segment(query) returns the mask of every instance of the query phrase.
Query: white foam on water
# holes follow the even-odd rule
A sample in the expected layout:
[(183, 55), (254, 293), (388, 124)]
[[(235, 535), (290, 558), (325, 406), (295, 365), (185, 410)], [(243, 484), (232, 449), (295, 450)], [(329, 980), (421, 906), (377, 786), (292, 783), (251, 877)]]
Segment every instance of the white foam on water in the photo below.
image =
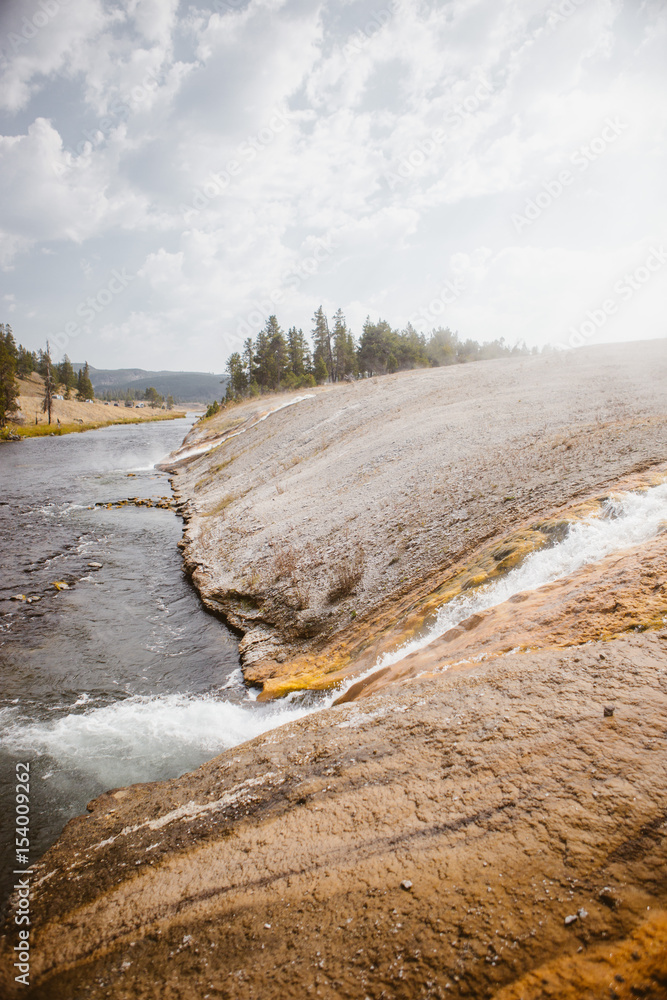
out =
[[(396, 663), (412, 653), (423, 648), (472, 615), (499, 605), (520, 592), (535, 590), (542, 586), (569, 576), (584, 566), (598, 562), (610, 555), (645, 543), (667, 528), (667, 481), (656, 487), (612, 497), (605, 501), (599, 513), (570, 524), (566, 537), (552, 546), (532, 553), (518, 566), (499, 579), (454, 598), (440, 608), (433, 623), (418, 637), (381, 656), (376, 664), (365, 676), (382, 667)], [(348, 686), (361, 679), (357, 676)]]
[[(86, 704), (84, 697), (75, 703), (84, 709), (42, 723), (25, 719), (18, 705), (0, 710), (1, 745), (12, 751), (49, 756), (65, 773), (85, 773), (106, 788), (180, 774), (195, 767), (217, 753), (328, 706), (361, 677), (354, 677), (344, 686), (320, 696), (311, 692), (266, 704), (251, 702), (252, 691), (241, 705), (218, 696), (170, 695), (155, 697), (134, 697), (101, 707)], [(532, 554), (506, 576), (460, 596), (443, 605), (423, 635), (382, 656), (364, 676), (400, 660), (429, 643), (471, 615), (507, 601), (512, 595), (539, 587), (572, 574), (581, 567), (650, 540), (667, 527), (667, 483), (653, 488), (607, 500), (599, 514), (571, 524), (564, 540)], [(226, 687), (242, 683), (235, 670)]]
[(0, 745), (12, 752), (29, 752), (33, 759), (38, 755), (46, 755), (68, 772), (83, 773), (109, 787), (183, 773), (220, 752), (309, 713), (313, 708), (272, 704), (258, 706), (240, 705), (211, 697), (169, 695), (158, 697), (134, 697), (99, 708), (69, 714), (48, 722), (28, 722), (20, 718), (18, 710), (8, 709), (1, 713), (4, 731), (0, 740)]
[(233, 689), (242, 689), (244, 684), (243, 677), (243, 670), (239, 667), (231, 672), (231, 673), (225, 684), (223, 684), (221, 688), (222, 690)]

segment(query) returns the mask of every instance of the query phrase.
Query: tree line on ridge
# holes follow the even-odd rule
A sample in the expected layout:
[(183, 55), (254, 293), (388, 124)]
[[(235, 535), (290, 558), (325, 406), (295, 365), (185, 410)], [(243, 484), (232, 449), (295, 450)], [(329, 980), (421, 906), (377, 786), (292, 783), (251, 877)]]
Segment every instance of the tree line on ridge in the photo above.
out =
[[(410, 323), (402, 330), (393, 329), (387, 321), (366, 319), (358, 342), (350, 331), (341, 308), (336, 312), (330, 325), (321, 305), (314, 314), (310, 342), (301, 329), (292, 326), (284, 334), (275, 315), (270, 316), (255, 340), (247, 338), (241, 350), (231, 354), (226, 364), (227, 383), (225, 402), (232, 402), (269, 392), (286, 391), (345, 380), (382, 375), (405, 370), (463, 363), (531, 352), (523, 342), (511, 347), (502, 338), (483, 344), (471, 339), (462, 340), (448, 328), (439, 327), (426, 334), (418, 333)], [(208, 409), (217, 412), (217, 403)]]

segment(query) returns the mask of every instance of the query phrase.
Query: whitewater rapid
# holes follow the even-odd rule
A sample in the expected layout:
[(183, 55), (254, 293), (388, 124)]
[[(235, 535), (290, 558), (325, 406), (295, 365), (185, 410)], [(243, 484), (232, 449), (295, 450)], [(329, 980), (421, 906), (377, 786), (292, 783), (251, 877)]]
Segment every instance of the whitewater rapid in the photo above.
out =
[[(190, 771), (205, 759), (282, 725), (329, 706), (360, 677), (353, 678), (333, 692), (295, 694), (281, 701), (267, 704), (254, 703), (250, 692), (244, 691), (239, 670), (226, 686), (236, 698), (229, 700), (224, 687), (214, 694), (190, 695), (133, 696), (99, 708), (84, 700), (73, 704), (71, 713), (50, 721), (26, 722), (18, 706), (3, 709), (3, 745), (17, 753), (28, 747), (33, 754), (45, 754), (60, 770), (87, 774), (106, 788)], [(364, 676), (402, 659), (425, 646), (468, 617), (503, 603), (520, 592), (530, 591), (567, 576), (614, 553), (645, 543), (667, 528), (667, 483), (638, 492), (628, 493), (607, 499), (598, 513), (571, 523), (563, 540), (531, 554), (521, 564), (502, 577), (459, 596), (442, 606), (422, 635), (382, 656)]]
[(84, 773), (107, 788), (144, 780), (180, 774), (197, 766), (205, 759), (285, 723), (295, 720), (313, 710), (304, 706), (275, 704), (257, 706), (250, 703), (239, 705), (214, 696), (172, 695), (154, 697), (136, 696), (102, 707), (88, 707), (82, 698), (73, 708), (84, 708), (49, 722), (25, 723), (17, 710), (5, 709), (0, 713), (5, 747), (16, 754), (29, 748), (32, 756), (46, 756), (66, 772)]

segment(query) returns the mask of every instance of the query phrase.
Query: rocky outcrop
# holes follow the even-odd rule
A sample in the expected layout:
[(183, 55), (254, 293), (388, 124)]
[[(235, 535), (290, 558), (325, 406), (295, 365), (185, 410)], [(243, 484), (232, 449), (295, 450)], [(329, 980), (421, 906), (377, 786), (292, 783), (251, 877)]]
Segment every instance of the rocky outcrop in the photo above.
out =
[(518, 650), (577, 646), (626, 634), (660, 628), (667, 619), (667, 522), (664, 532), (649, 544), (622, 551), (583, 568), (570, 576), (527, 592), (518, 593), (507, 601), (466, 619), (423, 648), (408, 655), (393, 665), (379, 669), (355, 683), (337, 700), (339, 704), (366, 697), (391, 685), (403, 684), (445, 669), (466, 669), (472, 663)]
[(188, 519), (184, 539), (184, 562), (205, 603), (240, 632), (245, 678), (270, 698), (300, 687), (320, 687), (393, 627), (398, 613), (420, 608), (456, 571), (470, 566), (480, 548), (516, 534), (515, 558), (531, 546), (530, 527), (555, 518), (576, 501), (592, 498), (630, 474), (650, 470), (666, 460), (667, 412), (664, 390), (667, 362), (661, 341), (413, 372), (320, 389), (294, 404), (291, 396), (243, 403), (196, 427), (178, 456), (174, 485)]
[[(178, 998), (382, 998), (606, 998), (662, 1000), (667, 993), (667, 849), (663, 830), (667, 813), (667, 634), (663, 630), (567, 650), (509, 656), (463, 674), (447, 674), (310, 716), (223, 754), (184, 778), (111, 792), (90, 803), (90, 816), (73, 820), (34, 873), (33, 988), (16, 987), (5, 970), (2, 995), (43, 1000)], [(3, 969), (7, 969), (11, 934), (4, 945)]]
[[(665, 629), (665, 534), (650, 543), (482, 613), (381, 677), (372, 677), (349, 695), (359, 700), (324, 709), (231, 750), (182, 778), (109, 791), (90, 804), (88, 816), (75, 819), (36, 867), (32, 886), (31, 989), (16, 984), (10, 972), (16, 929), (10, 921), (2, 946), (2, 995), (39, 1000), (188, 1000), (304, 997), (404, 1000), (427, 998), (663, 1000), (667, 993), (667, 846), (667, 633)], [(410, 373), (316, 391), (312, 399), (247, 402), (197, 426), (171, 464), (186, 528), (183, 544), (186, 565), (206, 604), (241, 631), (245, 674), (269, 698), (301, 687), (320, 688), (376, 663), (378, 655), (417, 633), (443, 602), (501, 574), (564, 532), (565, 519), (589, 513), (609, 488), (647, 485), (665, 474), (667, 427), (664, 345), (656, 343)]]

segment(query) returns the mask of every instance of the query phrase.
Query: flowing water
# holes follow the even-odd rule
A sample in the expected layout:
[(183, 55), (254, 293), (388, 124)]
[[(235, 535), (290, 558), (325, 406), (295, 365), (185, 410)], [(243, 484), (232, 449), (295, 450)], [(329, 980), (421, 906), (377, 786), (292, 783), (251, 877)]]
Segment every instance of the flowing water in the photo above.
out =
[(603, 502), (599, 511), (579, 521), (572, 521), (562, 541), (529, 554), (519, 565), (500, 578), (455, 597), (440, 608), (435, 616), (415, 638), (382, 656), (373, 670), (393, 664), (424, 647), (470, 617), (502, 604), (516, 595), (568, 577), (584, 566), (593, 564), (614, 553), (647, 543), (659, 533), (667, 529), (667, 482), (647, 489), (611, 497)]
[[(172, 510), (132, 506), (108, 509), (94, 504), (124, 499), (172, 496), (167, 476), (154, 470), (154, 464), (180, 444), (193, 419), (111, 427), (86, 433), (34, 439), (0, 446), (0, 538), (0, 846), (2, 866), (0, 897), (4, 897), (12, 879), (15, 763), (28, 760), (31, 766), (31, 860), (35, 860), (91, 798), (110, 787), (180, 775), (225, 749), (305, 712), (305, 707), (254, 705), (243, 687), (236, 640), (219, 620), (207, 614), (183, 572), (181, 555), (176, 545), (182, 534), (182, 520)], [(19, 594), (40, 600), (12, 601)], [(53, 583), (67, 583), (70, 589), (57, 590)]]
[[(31, 860), (36, 859), (92, 797), (111, 787), (181, 775), (224, 749), (330, 704), (340, 691), (324, 695), (292, 695), (278, 704), (256, 704), (243, 686), (236, 641), (219, 620), (207, 614), (183, 573), (178, 543), (183, 524), (172, 510), (131, 506), (109, 509), (94, 505), (134, 497), (170, 496), (168, 477), (153, 466), (180, 445), (192, 419), (118, 427), (0, 446), (0, 531), (2, 536), (0, 594), (0, 805), (1, 899), (12, 882), (15, 763), (31, 762)], [(667, 484), (609, 500), (597, 515), (572, 524), (564, 540), (533, 554), (504, 577), (449, 601), (416, 639), (384, 656), (373, 669), (395, 662), (428, 643), (470, 615), (499, 604), (515, 594), (561, 578), (611, 553), (648, 541), (667, 526)], [(39, 601), (11, 601), (18, 593)], [(56, 590), (54, 582), (67, 583), (69, 589)]]

